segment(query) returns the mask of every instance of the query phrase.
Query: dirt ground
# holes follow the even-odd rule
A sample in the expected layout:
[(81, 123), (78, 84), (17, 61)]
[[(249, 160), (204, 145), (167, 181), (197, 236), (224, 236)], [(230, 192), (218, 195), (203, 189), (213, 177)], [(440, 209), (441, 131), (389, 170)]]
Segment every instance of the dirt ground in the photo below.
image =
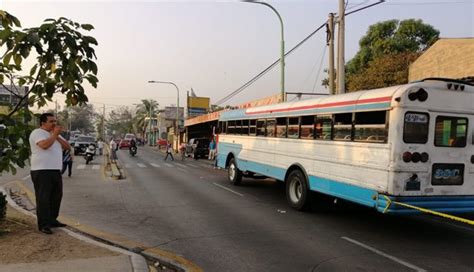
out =
[(6, 219), (0, 221), (0, 264), (25, 263), (53, 261), (90, 258), (97, 257), (118, 255), (118, 253), (84, 242), (72, 237), (65, 232), (58, 229), (53, 229), (54, 235), (47, 235), (42, 233), (37, 230), (36, 219), (20, 212), (9, 206), (8, 205)]

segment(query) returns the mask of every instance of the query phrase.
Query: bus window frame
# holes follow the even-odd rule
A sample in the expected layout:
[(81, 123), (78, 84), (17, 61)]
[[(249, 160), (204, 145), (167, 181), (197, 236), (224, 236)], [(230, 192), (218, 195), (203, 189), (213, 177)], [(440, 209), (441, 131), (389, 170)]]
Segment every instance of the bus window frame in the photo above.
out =
[[(335, 141), (348, 142), (353, 142), (354, 140), (354, 132), (355, 112), (340, 112), (342, 113), (338, 113), (332, 114), (332, 130), (331, 140)], [(345, 139), (347, 136), (342, 139), (334, 139), (335, 133), (336, 132), (335, 128), (336, 124), (335, 119), (336, 119), (336, 115), (341, 115), (343, 114), (351, 114), (351, 122), (350, 124), (336, 125), (339, 126), (350, 126), (350, 139)]]
[[(465, 117), (451, 116), (441, 115), (437, 115), (435, 118), (435, 127), (434, 134), (433, 143), (435, 147), (439, 147), (456, 148), (465, 148), (467, 145), (468, 141), (467, 141), (469, 125), (469, 118)], [(450, 118), (465, 119), (466, 121), (466, 127), (464, 145), (462, 146), (457, 146), (455, 145), (451, 146), (441, 145), (437, 145), (436, 140), (437, 133), (436, 132), (436, 126), (438, 118), (442, 117), (440, 118), (446, 118), (446, 119)]]
[[(428, 142), (429, 138), (431, 116), (430, 115), (428, 112), (414, 111), (407, 111), (403, 114), (403, 118), (400, 120), (403, 120), (403, 126), (402, 139), (405, 144), (425, 144)], [(405, 118), (408, 113), (423, 114), (427, 116), (428, 118), (428, 122), (427, 127), (428, 127), (427, 131), (426, 140), (423, 142), (410, 142), (406, 141), (405, 136)]]

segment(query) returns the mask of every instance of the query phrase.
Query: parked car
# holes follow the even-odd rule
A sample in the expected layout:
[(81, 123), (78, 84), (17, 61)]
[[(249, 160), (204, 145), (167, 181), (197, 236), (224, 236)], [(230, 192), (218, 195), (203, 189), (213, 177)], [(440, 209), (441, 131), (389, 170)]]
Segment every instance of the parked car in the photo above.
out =
[(97, 146), (96, 139), (95, 141), (95, 137), (91, 136), (85, 136), (81, 135), (76, 138), (74, 142), (74, 154), (76, 155), (85, 153), (86, 150), (89, 145), (92, 144), (95, 146)]
[[(210, 140), (207, 138), (193, 138), (191, 139), (190, 139), (186, 147), (186, 156), (190, 156), (194, 158), (195, 155), (197, 155), (197, 158), (202, 157), (202, 158), (206, 158), (208, 156), (209, 152), (209, 146)], [(196, 151), (196, 152), (193, 151), (197, 150)]]
[(129, 148), (130, 146), (130, 140), (132, 139), (122, 139), (119, 143), (118, 148), (119, 146), (119, 149), (125, 148)]

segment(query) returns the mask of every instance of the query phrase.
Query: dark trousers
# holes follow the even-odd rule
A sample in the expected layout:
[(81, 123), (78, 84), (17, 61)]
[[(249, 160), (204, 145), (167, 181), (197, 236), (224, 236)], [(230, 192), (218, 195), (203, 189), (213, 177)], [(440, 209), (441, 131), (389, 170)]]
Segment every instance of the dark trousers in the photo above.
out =
[(68, 176), (70, 177), (72, 173), (72, 167), (73, 161), (71, 160), (72, 161), (64, 162), (63, 163), (63, 167), (61, 173), (61, 175), (62, 173), (63, 175), (67, 168), (68, 170)]
[(173, 156), (171, 152), (167, 152), (165, 158), (164, 159), (165, 161), (168, 157), (169, 155), (173, 161), (174, 161), (174, 160)]
[(49, 227), (56, 222), (59, 215), (60, 206), (62, 197), (62, 178), (60, 170), (37, 170), (30, 172), (33, 183), (34, 184), (36, 201), (36, 209), (38, 225), (39, 229), (46, 227)]

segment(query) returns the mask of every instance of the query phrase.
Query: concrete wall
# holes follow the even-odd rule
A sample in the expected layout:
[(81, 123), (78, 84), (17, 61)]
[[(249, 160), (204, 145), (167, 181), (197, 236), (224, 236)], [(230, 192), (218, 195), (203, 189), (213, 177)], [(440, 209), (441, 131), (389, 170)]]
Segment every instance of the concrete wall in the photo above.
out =
[(410, 65), (409, 74), (409, 81), (418, 80), (425, 78), (432, 77), (461, 78), (470, 76), (474, 76), (474, 38), (454, 38), (450, 39), (440, 39), (433, 45), (413, 63)]

